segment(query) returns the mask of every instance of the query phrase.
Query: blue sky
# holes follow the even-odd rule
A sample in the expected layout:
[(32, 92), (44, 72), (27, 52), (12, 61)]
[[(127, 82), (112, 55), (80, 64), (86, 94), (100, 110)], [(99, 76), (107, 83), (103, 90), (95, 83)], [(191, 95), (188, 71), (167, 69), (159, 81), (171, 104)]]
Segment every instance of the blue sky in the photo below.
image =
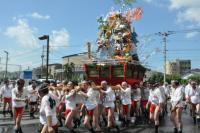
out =
[[(36, 67), (41, 65), (41, 60), (42, 46), (47, 44), (45, 41), (40, 41), (36, 38), (44, 34), (49, 34), (51, 39), (50, 45), (57, 46), (50, 49), (50, 63), (61, 62), (61, 57), (67, 55), (86, 51), (85, 43), (90, 40), (95, 48), (95, 41), (97, 38), (98, 29), (97, 18), (102, 15), (106, 15), (113, 6), (117, 11), (120, 7), (114, 4), (113, 0), (35, 0), (19, 0), (15, 1), (11, 0), (1, 0), (0, 9), (0, 51), (1, 63), (5, 64), (5, 54), (2, 50), (7, 50), (9, 53), (9, 64), (22, 65), (23, 69)], [(151, 34), (154, 33), (168, 31), (170, 30), (177, 31), (185, 29), (189, 29), (200, 28), (200, 0), (138, 0), (132, 7), (143, 7), (143, 12), (142, 19), (132, 23), (136, 31), (140, 37), (140, 43), (138, 44), (139, 50), (138, 52), (141, 60), (151, 68), (155, 70), (162, 71), (163, 59), (162, 51), (163, 45), (162, 38)], [(199, 39), (200, 34), (195, 32), (191, 32), (189, 33), (178, 33), (169, 36), (167, 44), (168, 53), (167, 54), (167, 59), (172, 60), (177, 58), (184, 59), (192, 59), (192, 68), (200, 68), (200, 56), (199, 52), (200, 50)], [(18, 70), (19, 66), (9, 66), (9, 70)], [(4, 70), (5, 66), (1, 64), (0, 66), (0, 70)]]

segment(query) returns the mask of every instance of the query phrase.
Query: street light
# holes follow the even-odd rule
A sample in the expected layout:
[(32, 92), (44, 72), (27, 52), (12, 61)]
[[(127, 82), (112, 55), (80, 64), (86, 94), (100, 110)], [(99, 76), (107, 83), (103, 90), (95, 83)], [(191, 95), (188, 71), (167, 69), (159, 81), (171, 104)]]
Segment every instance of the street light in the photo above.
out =
[(44, 35), (40, 37), (37, 39), (42, 40), (47, 40), (47, 54), (46, 67), (47, 68), (46, 71), (46, 80), (48, 80), (48, 71), (49, 57), (49, 35)]
[(10, 54), (6, 51), (4, 51), (6, 54), (6, 62), (5, 75), (5, 80), (7, 77), (7, 72), (8, 60), (8, 54)]

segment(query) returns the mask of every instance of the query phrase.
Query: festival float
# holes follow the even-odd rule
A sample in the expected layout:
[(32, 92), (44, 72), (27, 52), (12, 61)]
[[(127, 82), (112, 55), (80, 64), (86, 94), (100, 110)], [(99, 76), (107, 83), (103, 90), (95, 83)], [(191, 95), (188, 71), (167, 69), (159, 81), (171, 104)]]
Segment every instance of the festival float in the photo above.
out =
[(137, 34), (132, 26), (132, 22), (140, 19), (142, 14), (142, 8), (138, 7), (138, 8), (129, 9), (125, 11), (110, 11), (106, 17), (100, 17), (97, 21), (99, 25), (98, 30), (99, 28), (98, 38), (96, 42), (97, 47), (97, 53), (96, 57), (92, 59), (84, 65), (85, 69), (86, 79), (89, 80), (93, 80), (96, 84), (100, 84), (101, 80), (106, 80), (109, 84), (114, 85), (119, 84), (123, 81), (125, 81), (132, 85), (140, 83), (143, 79), (145, 72), (146, 68), (140, 64), (139, 58), (137, 54), (137, 45), (138, 41), (137, 38)]

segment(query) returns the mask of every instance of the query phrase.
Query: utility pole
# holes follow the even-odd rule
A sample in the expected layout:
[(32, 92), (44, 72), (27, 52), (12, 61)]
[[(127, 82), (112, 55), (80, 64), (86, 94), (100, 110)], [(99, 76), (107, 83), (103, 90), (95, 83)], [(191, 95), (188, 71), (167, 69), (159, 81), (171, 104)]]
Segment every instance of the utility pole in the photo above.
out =
[(5, 73), (5, 77), (4, 77), (6, 80), (7, 76), (7, 72), (8, 60), (8, 54), (10, 54), (6, 51), (4, 51), (6, 54), (6, 64)]
[(44, 54), (44, 44), (43, 46), (42, 55), (41, 56), (42, 60), (41, 73), (41, 79), (43, 75), (43, 66)]
[(166, 78), (166, 60), (167, 48), (166, 50), (167, 44), (167, 37), (171, 34), (168, 32), (164, 32), (162, 33), (160, 32), (157, 34), (163, 37), (164, 46), (163, 44), (163, 48), (164, 62), (164, 80), (163, 81), (165, 86)]
[(165, 86), (166, 78), (166, 50), (167, 52), (166, 47), (167, 43), (166, 45), (167, 41), (167, 38), (168, 34), (166, 33), (164, 33), (163, 42), (164, 40), (164, 49), (163, 47), (164, 51), (164, 84)]
[(91, 43), (89, 42), (87, 42), (88, 50), (88, 58), (91, 59)]
[(63, 69), (63, 65), (62, 63), (62, 67), (61, 76), (61, 83), (63, 80), (63, 76), (64, 70), (63, 72), (64, 67)]
[(49, 36), (47, 36), (47, 54), (46, 67), (47, 67), (46, 74), (47, 74), (46, 77), (46, 82), (48, 79), (48, 72), (49, 58)]
[(22, 65), (19, 65), (19, 80), (20, 78), (22, 69)]

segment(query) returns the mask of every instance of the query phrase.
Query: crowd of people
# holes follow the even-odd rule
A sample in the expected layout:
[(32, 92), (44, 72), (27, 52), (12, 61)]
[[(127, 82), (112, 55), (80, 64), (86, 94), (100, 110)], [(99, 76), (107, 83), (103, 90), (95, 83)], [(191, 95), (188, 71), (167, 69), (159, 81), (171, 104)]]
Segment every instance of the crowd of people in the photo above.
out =
[(58, 133), (58, 127), (66, 126), (71, 133), (76, 133), (75, 129), (83, 125), (88, 131), (93, 133), (98, 132), (109, 132), (113, 127), (118, 132), (120, 132), (120, 126), (124, 127), (128, 127), (132, 124), (137, 124), (141, 121), (151, 124), (153, 123), (155, 127), (155, 133), (158, 133), (158, 129), (161, 121), (165, 116), (165, 114), (170, 112), (170, 119), (174, 127), (173, 133), (182, 133), (183, 126), (182, 121), (182, 114), (183, 110), (189, 108), (191, 116), (196, 124), (200, 127), (200, 87), (195, 81), (189, 80), (187, 85), (182, 85), (177, 81), (173, 80), (170, 84), (163, 84), (152, 82), (146, 82), (134, 85), (130, 85), (126, 82), (113, 86), (103, 80), (100, 85), (96, 85), (94, 81), (81, 81), (80, 83), (71, 81), (64, 81), (59, 83), (46, 81), (39, 85), (35, 80), (31, 81), (27, 87), (24, 87), (25, 82), (23, 79), (19, 79), (15, 85), (9, 83), (9, 79), (4, 81), (4, 85), (0, 90), (0, 97), (3, 104), (3, 113), (4, 117), (9, 113), (12, 118), (13, 116), (15, 123), (15, 133), (23, 133), (21, 126), (21, 120), (24, 110), (28, 107), (30, 115), (30, 118), (35, 119), (35, 113), (39, 112), (39, 116), (41, 128), (39, 130), (40, 133)]

